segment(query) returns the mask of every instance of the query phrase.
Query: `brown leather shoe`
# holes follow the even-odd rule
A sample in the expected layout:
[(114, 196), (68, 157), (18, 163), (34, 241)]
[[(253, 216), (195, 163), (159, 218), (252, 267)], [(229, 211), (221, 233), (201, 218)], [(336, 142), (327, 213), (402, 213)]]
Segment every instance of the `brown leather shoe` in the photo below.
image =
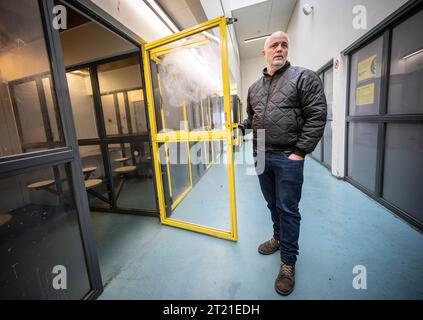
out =
[(286, 296), (290, 294), (294, 290), (295, 282), (295, 267), (293, 266), (289, 266), (283, 263), (281, 265), (280, 271), (276, 279), (275, 284), (275, 288), (276, 292), (284, 296)]
[(258, 252), (264, 255), (269, 255), (274, 253), (279, 250), (280, 246), (279, 241), (272, 237), (273, 238), (265, 242), (258, 247)]

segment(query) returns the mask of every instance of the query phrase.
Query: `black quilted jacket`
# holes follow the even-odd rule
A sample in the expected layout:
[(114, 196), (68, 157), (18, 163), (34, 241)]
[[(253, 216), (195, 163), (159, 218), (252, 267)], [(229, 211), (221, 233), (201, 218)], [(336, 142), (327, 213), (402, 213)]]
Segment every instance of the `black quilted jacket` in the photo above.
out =
[[(248, 117), (243, 124), (246, 129), (253, 129), (254, 135), (254, 151), (287, 152), (292, 152), (298, 155), (303, 156), (312, 152), (322, 137), (326, 123), (327, 111), (327, 104), (321, 80), (316, 73), (306, 69), (292, 66), (287, 62), (284, 67), (279, 70), (271, 77), (264, 68), (263, 76), (250, 87), (248, 93), (247, 111)], [(265, 129), (265, 135), (257, 134), (257, 129)], [(263, 144), (262, 138), (266, 138)]]

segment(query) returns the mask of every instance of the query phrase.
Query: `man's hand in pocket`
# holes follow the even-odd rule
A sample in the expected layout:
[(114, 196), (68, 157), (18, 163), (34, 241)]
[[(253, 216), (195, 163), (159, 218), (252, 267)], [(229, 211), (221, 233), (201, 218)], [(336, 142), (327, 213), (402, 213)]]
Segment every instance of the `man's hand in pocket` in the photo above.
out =
[(304, 158), (293, 153), (287, 158), (291, 159), (289, 160), (298, 161), (304, 160)]

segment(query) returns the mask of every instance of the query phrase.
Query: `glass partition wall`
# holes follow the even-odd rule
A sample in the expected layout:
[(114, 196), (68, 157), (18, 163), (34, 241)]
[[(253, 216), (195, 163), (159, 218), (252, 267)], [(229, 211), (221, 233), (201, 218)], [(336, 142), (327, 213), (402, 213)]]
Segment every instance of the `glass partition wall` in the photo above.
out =
[[(101, 61), (68, 68), (66, 74), (83, 169), (82, 170), (91, 208), (95, 210), (128, 211), (132, 213), (156, 214), (156, 204), (153, 179), (151, 150), (144, 99), (139, 52)], [(42, 73), (10, 81), (9, 86), (11, 104), (15, 117), (21, 152), (29, 152), (63, 146), (63, 136), (57, 108), (54, 99), (54, 94), (50, 73)], [(30, 103), (33, 108), (27, 108)]]
[(141, 73), (140, 56), (139, 52), (135, 52), (91, 63), (83, 67), (75, 66), (67, 70), (67, 76), (81, 157), (83, 171), (92, 210), (128, 213), (151, 214), (156, 214), (156, 206), (153, 177), (151, 150)]
[[(80, 299), (98, 296), (102, 289), (98, 261), (91, 232), (87, 198), (83, 188), (79, 155), (75, 150), (76, 144), (73, 125), (69, 111), (69, 99), (55, 92), (66, 92), (62, 81), (65, 75), (63, 64), (53, 47), (58, 43), (58, 32), (51, 27), (53, 2), (49, 0), (38, 1), (30, 0), (12, 1), (0, 0), (0, 257), (0, 299)], [(66, 272), (67, 287), (55, 285), (55, 277)]]

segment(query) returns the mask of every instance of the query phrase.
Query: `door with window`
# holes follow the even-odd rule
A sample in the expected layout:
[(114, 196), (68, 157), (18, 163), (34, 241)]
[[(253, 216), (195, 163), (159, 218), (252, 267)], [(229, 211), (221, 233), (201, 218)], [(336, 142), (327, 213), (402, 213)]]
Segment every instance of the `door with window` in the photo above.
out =
[(143, 46), (144, 69), (154, 163), (161, 223), (167, 225), (231, 240), (237, 240), (233, 153), (233, 128), (230, 100), (231, 82), (228, 64), (226, 37), (226, 18), (221, 17)]

